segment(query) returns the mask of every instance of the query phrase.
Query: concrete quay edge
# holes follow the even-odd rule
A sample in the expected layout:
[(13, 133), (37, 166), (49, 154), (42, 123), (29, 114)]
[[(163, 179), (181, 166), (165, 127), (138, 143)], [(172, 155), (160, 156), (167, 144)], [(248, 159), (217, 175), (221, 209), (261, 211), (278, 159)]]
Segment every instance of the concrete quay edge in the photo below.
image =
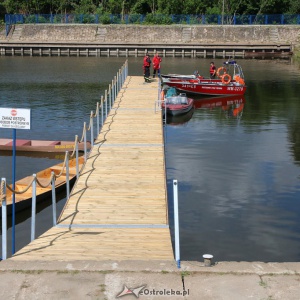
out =
[(83, 261), (26, 261), (9, 259), (0, 262), (0, 272), (13, 272), (17, 271), (22, 272), (33, 271), (31, 272), (50, 271), (58, 271), (73, 272), (77, 271), (94, 272), (132, 272), (159, 273), (163, 272), (170, 273), (180, 273), (184, 272), (197, 273), (228, 274), (246, 274), (269, 275), (300, 275), (300, 262), (284, 262), (280, 263), (276, 262), (270, 262), (266, 263), (262, 262), (220, 262), (212, 263), (212, 266), (206, 267), (203, 262), (193, 261), (182, 261), (179, 269), (175, 261), (161, 261), (157, 260), (149, 261), (134, 260), (122, 261), (111, 260), (103, 261), (91, 261), (87, 260)]
[(188, 261), (183, 261), (179, 270), (175, 261), (118, 261), (114, 260), (108, 261), (25, 261), (9, 259), (0, 263), (0, 299), (35, 300), (52, 300), (56, 299), (77, 300), (87, 299), (96, 300), (113, 300), (118, 299), (131, 300), (139, 298), (145, 300), (185, 299), (190, 300), (242, 300), (246, 299), (265, 300), (299, 300), (300, 280), (300, 263), (295, 262), (287, 263), (239, 262), (219, 262), (211, 267), (204, 267), (204, 263)]

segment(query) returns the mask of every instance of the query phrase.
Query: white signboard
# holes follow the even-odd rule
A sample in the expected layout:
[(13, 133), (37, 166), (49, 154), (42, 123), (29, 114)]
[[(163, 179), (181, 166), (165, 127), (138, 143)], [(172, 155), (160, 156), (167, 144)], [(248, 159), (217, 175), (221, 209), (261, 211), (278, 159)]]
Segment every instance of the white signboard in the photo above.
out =
[(31, 113), (30, 109), (7, 108), (6, 108), (0, 108), (0, 128), (13, 129), (30, 129)]

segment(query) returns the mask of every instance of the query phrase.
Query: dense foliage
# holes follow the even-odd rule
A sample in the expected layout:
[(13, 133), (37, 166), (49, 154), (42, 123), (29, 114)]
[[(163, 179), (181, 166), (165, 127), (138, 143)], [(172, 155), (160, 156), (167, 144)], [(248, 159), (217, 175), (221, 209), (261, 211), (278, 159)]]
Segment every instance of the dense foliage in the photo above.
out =
[(207, 14), (223, 14), (232, 15), (280, 14), (300, 14), (300, 0), (0, 0), (0, 11), (1, 15), (6, 13), (11, 14), (63, 14), (67, 13), (80, 14), (102, 14), (106, 13), (113, 14), (166, 14)]

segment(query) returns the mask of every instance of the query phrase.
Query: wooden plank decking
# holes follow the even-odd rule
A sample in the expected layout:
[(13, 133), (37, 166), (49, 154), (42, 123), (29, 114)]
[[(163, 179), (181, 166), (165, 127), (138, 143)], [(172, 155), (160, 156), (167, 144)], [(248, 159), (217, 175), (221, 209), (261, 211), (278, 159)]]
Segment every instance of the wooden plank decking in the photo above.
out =
[(144, 83), (142, 77), (135, 77), (129, 76), (119, 94), (102, 128), (80, 177), (73, 189), (72, 193), (60, 217), (59, 224), (16, 253), (12, 260), (99, 260), (149, 259), (174, 260), (168, 223), (163, 133), (161, 114), (154, 112), (155, 101), (158, 96), (158, 82)]

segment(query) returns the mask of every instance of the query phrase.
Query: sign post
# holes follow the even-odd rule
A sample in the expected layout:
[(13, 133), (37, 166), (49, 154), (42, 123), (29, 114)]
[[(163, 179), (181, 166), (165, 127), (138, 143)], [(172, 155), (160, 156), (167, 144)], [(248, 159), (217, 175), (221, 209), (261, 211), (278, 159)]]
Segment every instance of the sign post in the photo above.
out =
[[(30, 129), (31, 117), (31, 113), (30, 109), (3, 108), (0, 108), (0, 128), (13, 129), (13, 146), (12, 169), (12, 187), (15, 191), (16, 171), (16, 129)], [(15, 193), (13, 193), (12, 200), (12, 256), (15, 252)]]

